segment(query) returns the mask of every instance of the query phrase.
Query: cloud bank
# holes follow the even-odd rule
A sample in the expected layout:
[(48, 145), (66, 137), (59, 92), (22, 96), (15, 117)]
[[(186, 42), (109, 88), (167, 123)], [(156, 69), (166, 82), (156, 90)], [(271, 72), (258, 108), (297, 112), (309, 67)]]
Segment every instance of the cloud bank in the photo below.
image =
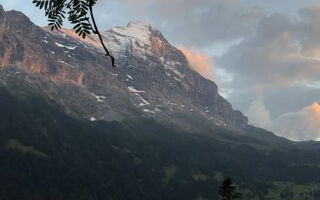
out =
[(269, 123), (268, 127), (269, 129), (279, 134), (279, 135), (287, 137), (293, 140), (299, 141), (304, 140), (320, 140), (320, 104), (316, 102), (309, 106), (308, 106), (297, 112), (292, 112), (281, 115), (274, 120)]
[[(320, 122), (316, 110), (318, 103), (311, 104), (314, 102), (318, 102), (320, 98), (320, 86), (319, 82), (320, 72), (320, 6), (314, 6), (312, 7), (300, 9), (296, 18), (289, 17), (288, 15), (276, 13), (263, 16), (259, 21), (253, 34), (244, 38), (241, 42), (231, 47), (223, 56), (216, 58), (216, 68), (222, 68), (233, 75), (233, 79), (230, 83), (225, 83), (224, 87), (230, 88), (236, 91), (241, 91), (230, 96), (231, 102), (237, 102), (240, 97), (252, 102), (247, 104), (238, 105), (248, 116), (251, 124), (269, 129), (280, 135), (296, 140), (307, 140), (316, 139), (320, 137), (318, 126), (314, 125)], [(251, 88), (256, 86), (263, 87), (263, 100), (253, 92)]]

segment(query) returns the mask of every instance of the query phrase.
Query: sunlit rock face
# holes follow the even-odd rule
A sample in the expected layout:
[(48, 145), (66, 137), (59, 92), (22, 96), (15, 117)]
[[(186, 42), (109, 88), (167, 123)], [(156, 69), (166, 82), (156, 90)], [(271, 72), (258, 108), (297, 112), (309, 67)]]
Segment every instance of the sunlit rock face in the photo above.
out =
[(133, 22), (124, 27), (116, 27), (102, 33), (107, 46), (116, 59), (116, 68), (112, 67), (110, 61), (104, 55), (97, 37), (93, 35), (88, 37), (84, 40), (77, 37), (72, 31), (65, 29), (53, 32), (36, 26), (27, 18), (19, 12), (5, 12), (1, 8), (0, 15), (0, 83), (10, 88), (21, 88), (25, 91), (32, 91), (43, 95), (60, 105), (70, 114), (82, 118), (100, 120), (120, 120), (137, 116), (146, 117), (151, 117), (161, 122), (173, 124), (188, 130), (208, 130), (218, 127), (225, 127), (239, 130), (247, 127), (247, 119), (238, 111), (233, 110), (231, 105), (219, 95), (217, 87), (215, 83), (204, 78), (189, 68), (187, 60), (181, 51), (174, 47), (164, 38), (160, 32), (154, 29), (150, 25), (140, 22)]

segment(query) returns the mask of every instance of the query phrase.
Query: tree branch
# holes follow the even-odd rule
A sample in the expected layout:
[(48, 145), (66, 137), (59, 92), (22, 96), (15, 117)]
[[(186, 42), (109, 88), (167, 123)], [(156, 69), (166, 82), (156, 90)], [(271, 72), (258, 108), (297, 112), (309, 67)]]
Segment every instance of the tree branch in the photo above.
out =
[(112, 56), (104, 43), (103, 39), (100, 33), (98, 28), (93, 14), (93, 10), (91, 0), (89, 6), (89, 7), (91, 18), (93, 25), (92, 29), (93, 33), (98, 35), (100, 42), (106, 53), (105, 56), (110, 57), (111, 61), (113, 67), (115, 67), (115, 60), (113, 56)]

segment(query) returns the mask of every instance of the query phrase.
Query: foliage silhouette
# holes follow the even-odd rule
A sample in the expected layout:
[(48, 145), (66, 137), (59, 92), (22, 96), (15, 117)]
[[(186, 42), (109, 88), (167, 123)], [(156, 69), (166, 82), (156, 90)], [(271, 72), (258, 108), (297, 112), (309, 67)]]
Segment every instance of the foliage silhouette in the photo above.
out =
[(51, 30), (57, 30), (61, 28), (67, 15), (69, 23), (74, 24), (73, 29), (77, 34), (83, 38), (92, 33), (98, 35), (98, 37), (107, 57), (110, 57), (113, 68), (115, 65), (115, 60), (104, 43), (101, 35), (97, 26), (93, 12), (93, 7), (97, 2), (99, 0), (33, 0), (33, 4), (41, 10), (45, 10), (45, 16), (48, 18), (49, 24), (48, 24)]
[(226, 178), (223, 182), (221, 186), (220, 185), (219, 194), (221, 200), (239, 200), (241, 199), (241, 195), (239, 191), (238, 193), (238, 189), (236, 185), (234, 185), (234, 184), (230, 178)]

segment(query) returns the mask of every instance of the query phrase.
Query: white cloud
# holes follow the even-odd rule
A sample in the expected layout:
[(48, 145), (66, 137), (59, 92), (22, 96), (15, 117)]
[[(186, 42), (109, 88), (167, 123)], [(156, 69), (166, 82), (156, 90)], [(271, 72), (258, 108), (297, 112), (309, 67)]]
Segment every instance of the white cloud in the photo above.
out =
[(320, 136), (320, 107), (319, 103), (315, 102), (310, 106), (304, 108), (299, 111), (295, 112), (285, 113), (273, 120), (268, 124), (268, 129), (273, 131), (277, 134), (297, 141), (306, 140), (319, 140)]
[(294, 112), (288, 112), (281, 115), (273, 119), (270, 118), (269, 111), (261, 100), (255, 100), (250, 106), (246, 113), (249, 119), (249, 123), (255, 126), (261, 127), (269, 130), (273, 132), (277, 135), (285, 137), (295, 141), (304, 141), (313, 140), (320, 141), (320, 105), (316, 102), (309, 106), (305, 107), (298, 111)]
[(249, 123), (253, 124), (252, 125), (264, 128), (268, 128), (267, 127), (270, 122), (270, 114), (261, 100), (255, 100), (257, 101), (253, 101), (251, 105), (250, 105), (248, 109), (245, 113), (246, 117), (247, 115), (249, 119)]

